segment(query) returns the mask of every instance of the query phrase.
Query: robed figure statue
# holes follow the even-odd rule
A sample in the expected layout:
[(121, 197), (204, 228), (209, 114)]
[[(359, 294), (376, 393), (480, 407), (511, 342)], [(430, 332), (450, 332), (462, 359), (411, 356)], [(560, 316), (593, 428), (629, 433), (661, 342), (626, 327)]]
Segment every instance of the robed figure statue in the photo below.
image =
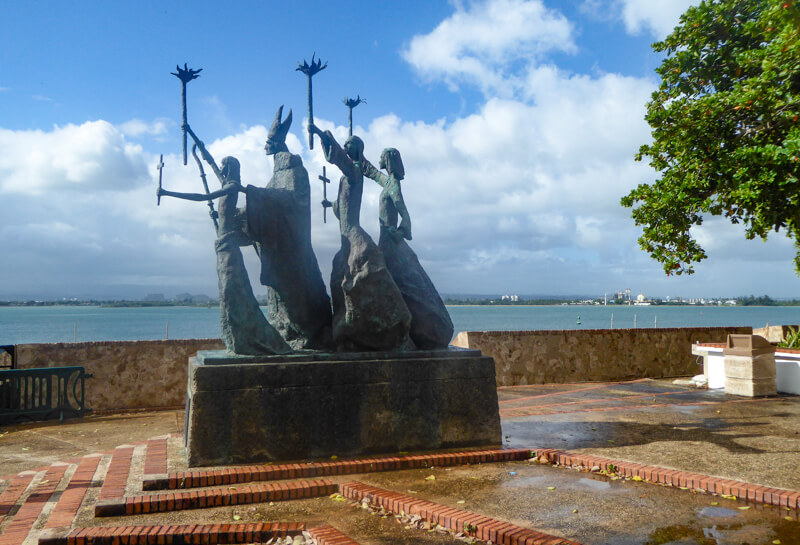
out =
[(399, 290), (386, 267), (386, 263), (380, 250), (360, 225), (360, 212), (363, 189), (363, 142), (356, 136), (348, 137), (343, 149), (329, 131), (322, 131), (311, 123), (308, 130), (319, 136), (327, 160), (338, 167), (343, 174), (340, 180), (337, 200), (333, 205), (333, 210), (340, 223), (341, 248), (334, 257), (331, 275), (331, 295), (333, 306), (333, 339), (339, 351), (392, 350), (405, 350), (413, 347), (408, 335), (411, 316)]
[(188, 125), (184, 125), (186, 131), (194, 140), (203, 157), (215, 173), (222, 186), (219, 190), (205, 194), (167, 191), (159, 187), (158, 197), (166, 196), (195, 201), (205, 201), (218, 199), (218, 226), (215, 246), (217, 261), (222, 338), (229, 352), (242, 355), (281, 354), (292, 352), (291, 347), (285, 342), (278, 331), (268, 322), (255, 299), (239, 246), (250, 245), (251, 241), (244, 232), (243, 216), (237, 206), (239, 193), (246, 190), (241, 186), (239, 161), (233, 157), (225, 157), (218, 168), (213, 158)]
[(265, 147), (266, 154), (273, 156), (274, 174), (265, 189), (247, 185), (247, 232), (257, 245), (261, 262), (260, 282), (267, 287), (268, 320), (294, 349), (331, 349), (331, 305), (311, 243), (310, 188), (308, 175), (300, 156), (289, 152), (285, 140), (292, 122), (291, 109), (285, 120), (281, 121), (283, 105), (278, 110), (269, 132)]
[(382, 252), (388, 269), (401, 292), (404, 300), (411, 314), (410, 336), (416, 347), (424, 349), (446, 348), (452, 339), (454, 328), (451, 319), (442, 299), (411, 248), (405, 240), (412, 240), (411, 227), (411, 219), (405, 204), (400, 183), (404, 179), (405, 171), (399, 151), (394, 148), (385, 148), (381, 154), (379, 167), (386, 170), (387, 175), (380, 171), (365, 159), (362, 163), (362, 169), (365, 176), (375, 181), (383, 188), (379, 198), (379, 216), (380, 230), (379, 247)]

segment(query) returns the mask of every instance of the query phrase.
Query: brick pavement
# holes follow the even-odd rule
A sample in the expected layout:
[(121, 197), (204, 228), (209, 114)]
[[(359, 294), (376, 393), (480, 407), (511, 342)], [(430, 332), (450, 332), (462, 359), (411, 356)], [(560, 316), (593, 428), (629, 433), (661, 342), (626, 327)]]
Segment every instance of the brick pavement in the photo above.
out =
[[(717, 494), (755, 504), (770, 505), (793, 511), (795, 519), (800, 508), (800, 492), (611, 458), (591, 455), (575, 451), (540, 448), (495, 449), (368, 457), (358, 459), (232, 467), (166, 472), (171, 467), (181, 467), (181, 462), (168, 459), (168, 452), (178, 452), (179, 438), (161, 436), (132, 445), (122, 445), (109, 452), (92, 455), (9, 476), (0, 485), (0, 545), (104, 545), (245, 543), (306, 532), (320, 543), (357, 543), (336, 528), (336, 521), (302, 520), (265, 523), (227, 524), (182, 524), (122, 525), (114, 519), (110, 526), (103, 522), (106, 516), (127, 517), (145, 513), (167, 514), (192, 508), (201, 520), (203, 508), (275, 501), (287, 502), (339, 492), (352, 501), (368, 501), (399, 513), (419, 513), (433, 524), (495, 543), (577, 543), (566, 538), (476, 512), (450, 507), (399, 491), (343, 480), (338, 476), (498, 462), (522, 463), (532, 457), (543, 463), (587, 471), (599, 469), (612, 476), (699, 493)], [(597, 399), (557, 402), (557, 392), (506, 399), (500, 404), (504, 412), (516, 410), (541, 410), (545, 406), (559, 410), (582, 410), (591, 403), (606, 404), (596, 409), (612, 411), (634, 407), (657, 407), (662, 404), (638, 403), (659, 394), (647, 393), (628, 396), (629, 400), (614, 400), (600, 391), (608, 385), (593, 385), (578, 389), (600, 395)], [(88, 525), (75, 525), (81, 509), (93, 512)], [(676, 406), (681, 405), (679, 391), (662, 394)], [(692, 404), (715, 403), (695, 400)]]

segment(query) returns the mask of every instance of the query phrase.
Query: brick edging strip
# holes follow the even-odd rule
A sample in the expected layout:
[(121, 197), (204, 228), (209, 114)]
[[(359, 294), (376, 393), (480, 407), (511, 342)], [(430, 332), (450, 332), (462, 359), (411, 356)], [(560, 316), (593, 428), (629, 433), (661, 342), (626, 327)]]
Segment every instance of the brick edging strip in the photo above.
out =
[[(346, 498), (361, 502), (365, 497), (372, 505), (381, 506), (386, 510), (396, 514), (418, 515), (424, 520), (432, 524), (436, 524), (456, 532), (462, 532), (482, 540), (491, 541), (498, 544), (511, 543), (522, 545), (581, 545), (577, 542), (518, 526), (468, 511), (454, 508), (402, 494), (369, 486), (355, 481), (340, 485), (340, 492)], [(464, 528), (469, 525), (469, 531)]]
[(327, 525), (309, 529), (306, 531), (317, 541), (318, 545), (360, 545), (356, 541), (341, 532), (332, 526)]
[(93, 477), (101, 460), (101, 456), (91, 456), (83, 459), (78, 465), (67, 487), (61, 495), (53, 511), (48, 518), (44, 528), (51, 528), (67, 526), (71, 526), (73, 521), (79, 510), (87, 491), (91, 485)]
[(326, 496), (338, 491), (337, 485), (325, 479), (317, 480), (301, 480), (277, 483), (223, 488), (212, 488), (195, 491), (133, 496), (124, 498), (98, 502), (95, 506), (95, 517), (119, 516), (156, 513), (234, 505), (299, 499)]
[(445, 452), (417, 455), (406, 455), (320, 462), (296, 463), (292, 464), (228, 467), (217, 470), (188, 471), (172, 473), (168, 475), (147, 475), (143, 481), (143, 490), (184, 489), (258, 481), (304, 478), (422, 468), (434, 466), (439, 467), (494, 462), (516, 461), (528, 459), (533, 455), (531, 449), (502, 449), (494, 449)]
[(125, 543), (129, 545), (188, 545), (201, 543), (205, 545), (255, 543), (263, 543), (273, 538), (299, 535), (307, 525), (302, 522), (273, 522), (271, 523), (255, 523), (188, 525), (131, 526), (117, 527), (93, 527), (79, 528), (67, 533), (55, 533), (39, 538), (39, 545), (111, 545), (115, 543)]
[(165, 473), (167, 470), (167, 438), (161, 438), (157, 439), (151, 439), (147, 441), (146, 447), (144, 467), (144, 474), (156, 474)]
[(800, 509), (800, 491), (768, 487), (750, 483), (673, 469), (634, 463), (568, 451), (552, 449), (532, 449), (538, 459), (570, 467), (577, 466), (584, 468), (598, 467), (609, 472), (609, 466), (614, 466), (616, 475), (629, 478), (637, 477), (646, 482), (686, 488), (690, 490), (736, 496), (744, 500), (794, 509)]
[(132, 461), (134, 450), (134, 446), (127, 446), (125, 447), (118, 447), (114, 450), (98, 499), (102, 500), (114, 498), (120, 498), (124, 496)]

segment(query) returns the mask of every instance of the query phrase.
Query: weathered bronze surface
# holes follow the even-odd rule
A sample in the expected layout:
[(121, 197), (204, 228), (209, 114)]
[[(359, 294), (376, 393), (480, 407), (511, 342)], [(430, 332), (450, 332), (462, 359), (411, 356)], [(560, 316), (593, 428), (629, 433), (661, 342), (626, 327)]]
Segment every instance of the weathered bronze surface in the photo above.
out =
[(267, 287), (268, 313), (269, 321), (294, 349), (331, 349), (331, 305), (311, 243), (310, 190), (309, 178), (300, 156), (289, 153), (285, 139), (292, 121), (291, 110), (285, 120), (281, 120), (283, 105), (278, 110), (269, 132), (265, 148), (266, 154), (274, 157), (274, 174), (265, 189), (247, 185), (247, 231), (257, 245), (261, 263), (260, 282)]
[(349, 137), (342, 149), (329, 131), (322, 131), (311, 123), (308, 130), (319, 136), (327, 160), (338, 167), (343, 174), (340, 180), (338, 197), (332, 208), (340, 224), (341, 248), (334, 257), (331, 275), (331, 295), (333, 306), (333, 339), (339, 351), (380, 350), (400, 350), (412, 348), (408, 335), (411, 316), (398, 288), (388, 271), (381, 251), (360, 225), (360, 212), (363, 189), (363, 176), (361, 166), (363, 159), (363, 142), (356, 136)]
[(379, 198), (379, 212), (380, 232), (379, 247), (382, 252), (388, 269), (401, 292), (403, 298), (411, 314), (410, 337), (418, 348), (426, 349), (446, 347), (452, 338), (454, 329), (450, 316), (441, 298), (417, 257), (405, 240), (411, 240), (411, 220), (402, 195), (401, 182), (405, 174), (400, 152), (394, 148), (385, 148), (381, 155), (379, 167), (386, 170), (388, 175), (381, 172), (365, 159), (361, 162), (364, 175), (378, 183), (383, 189)]
[(222, 185), (222, 189), (206, 194), (173, 192), (159, 188), (157, 196), (169, 196), (182, 199), (202, 202), (219, 198), (219, 221), (215, 246), (217, 261), (222, 337), (228, 350), (236, 354), (283, 354), (291, 351), (290, 347), (282, 338), (279, 332), (267, 322), (254, 296), (239, 247), (251, 243), (243, 228), (243, 216), (237, 205), (239, 191), (244, 192), (240, 179), (240, 166), (238, 160), (232, 157), (224, 157), (220, 169), (209, 152), (187, 124), (183, 128), (191, 136), (204, 159), (212, 169)]

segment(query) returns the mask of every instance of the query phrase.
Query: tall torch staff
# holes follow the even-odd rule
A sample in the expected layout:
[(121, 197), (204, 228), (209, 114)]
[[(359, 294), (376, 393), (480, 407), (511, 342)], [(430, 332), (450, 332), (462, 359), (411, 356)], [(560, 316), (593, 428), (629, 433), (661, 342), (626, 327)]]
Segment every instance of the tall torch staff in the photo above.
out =
[(352, 127), (353, 129), (352, 112), (353, 108), (357, 106), (362, 103), (366, 103), (366, 100), (361, 98), (359, 94), (356, 99), (345, 97), (343, 100), (343, 102), (348, 109), (349, 136), (353, 135)]
[[(177, 64), (176, 67), (177, 73), (170, 73), (179, 78), (182, 84), (182, 128), (187, 126), (187, 122), (186, 88), (186, 84), (190, 81), (197, 78), (202, 69), (192, 70), (194, 69), (188, 69), (186, 62), (182, 70)], [(183, 164), (187, 166), (187, 133), (185, 127), (183, 130)]]
[[(314, 75), (327, 67), (327, 61), (323, 64), (321, 60), (314, 61), (315, 53), (314, 53), (310, 64), (305, 61), (304, 59), (302, 64), (298, 63), (298, 67), (295, 71), (300, 71), (307, 75), (307, 93), (308, 107), (309, 127), (313, 124), (313, 94), (312, 79)], [(313, 134), (309, 128), (309, 132), (308, 136), (309, 140), (309, 149), (313, 149)]]

